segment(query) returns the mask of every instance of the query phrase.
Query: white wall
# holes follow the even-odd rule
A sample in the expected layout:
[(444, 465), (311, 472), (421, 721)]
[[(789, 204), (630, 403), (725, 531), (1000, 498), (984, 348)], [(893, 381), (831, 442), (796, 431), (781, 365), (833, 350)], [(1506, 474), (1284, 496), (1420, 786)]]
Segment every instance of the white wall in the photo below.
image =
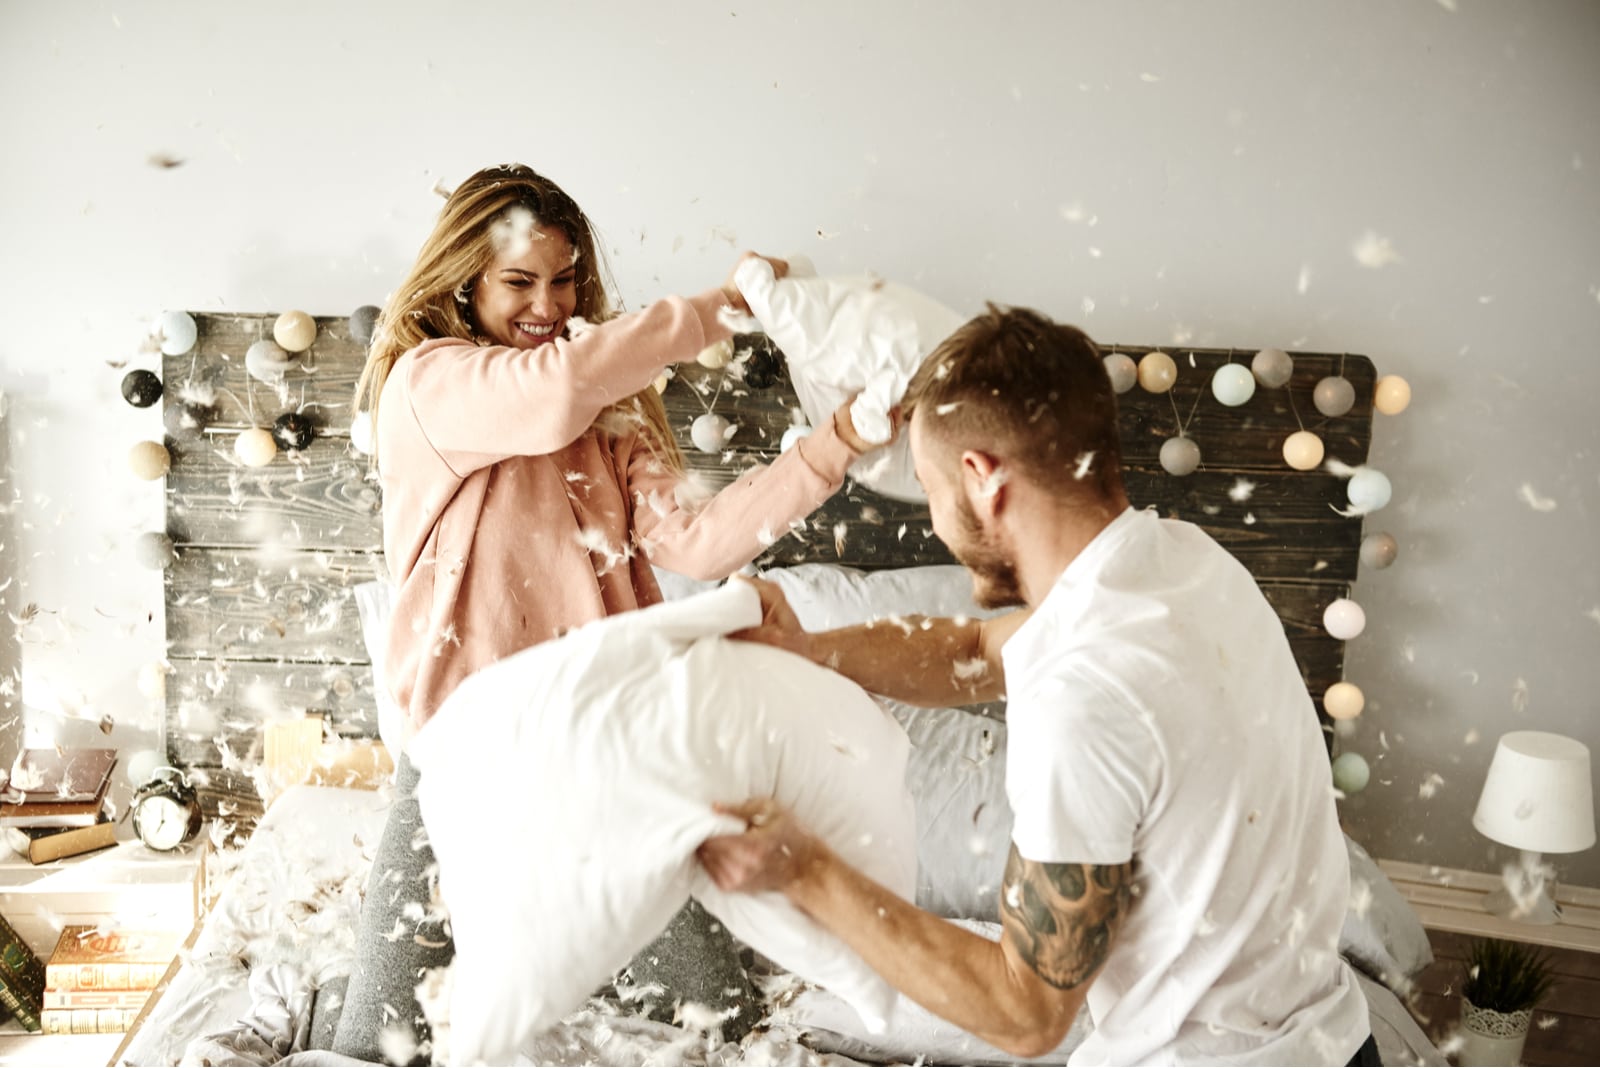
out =
[[(161, 582), (131, 563), (130, 535), (162, 524), (161, 490), (126, 473), (127, 447), (160, 432), (159, 415), (123, 404), (115, 364), (155, 366), (137, 351), (148, 319), (163, 308), (340, 314), (385, 297), (441, 203), (429, 188), (504, 159), (528, 162), (561, 181), (602, 225), (628, 302), (717, 283), (740, 249), (808, 252), (822, 270), (876, 269), (969, 311), (990, 297), (1083, 323), (1101, 341), (1288, 347), (1365, 353), (1415, 386), (1412, 411), (1377, 423), (1372, 460), (1394, 479), (1396, 500), (1368, 523), (1401, 539), (1400, 563), (1356, 585), (1371, 624), (1351, 646), (1347, 675), (1368, 693), (1369, 709), (1345, 743), (1375, 760), (1375, 783), (1343, 811), (1377, 854), (1489, 869), (1491, 854), (1468, 820), (1496, 736), (1519, 726), (1563, 731), (1600, 750), (1600, 480), (1600, 63), (1600, 6), (1588, 2), (1236, 3), (582, 3), (370, 4), (122, 4), (13, 0), (0, 7), (0, 129), (7, 152), (0, 224), (7, 329), (0, 338), (0, 387), (11, 392), (18, 584), (3, 594), (8, 613), (32, 601), (41, 611), (22, 631), (27, 701), (117, 719), (122, 741), (156, 716), (132, 685), (139, 666), (162, 655)], [(1400, 259), (1377, 270), (1358, 263), (1351, 244), (1367, 231), (1391, 241)], [(1600, 850), (1564, 863), (1575, 881), (1600, 886)], [(170, 170), (146, 162), (158, 152), (185, 160)]]

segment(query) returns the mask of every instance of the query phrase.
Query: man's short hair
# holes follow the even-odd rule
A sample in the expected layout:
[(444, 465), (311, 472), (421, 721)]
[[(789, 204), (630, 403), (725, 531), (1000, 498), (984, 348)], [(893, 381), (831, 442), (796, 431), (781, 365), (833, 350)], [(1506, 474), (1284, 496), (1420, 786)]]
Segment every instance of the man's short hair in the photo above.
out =
[(923, 432), (958, 449), (978, 449), (992, 454), (1041, 485), (1063, 492), (1109, 498), (1122, 490), (1116, 398), (1097, 346), (1084, 332), (1026, 308), (1002, 308), (990, 303), (986, 312), (965, 323), (931, 352), (911, 381), (901, 407), (907, 420), (915, 413)]

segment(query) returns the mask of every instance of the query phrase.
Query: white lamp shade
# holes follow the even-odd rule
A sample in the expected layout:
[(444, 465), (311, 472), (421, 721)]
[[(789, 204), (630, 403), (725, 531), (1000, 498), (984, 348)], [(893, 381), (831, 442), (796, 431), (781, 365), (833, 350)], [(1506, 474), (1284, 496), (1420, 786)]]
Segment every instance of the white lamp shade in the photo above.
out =
[(1514, 731), (1500, 737), (1473, 820), (1474, 827), (1487, 838), (1514, 848), (1535, 853), (1571, 853), (1587, 849), (1596, 843), (1590, 755), (1587, 747), (1574, 739), (1548, 732)]

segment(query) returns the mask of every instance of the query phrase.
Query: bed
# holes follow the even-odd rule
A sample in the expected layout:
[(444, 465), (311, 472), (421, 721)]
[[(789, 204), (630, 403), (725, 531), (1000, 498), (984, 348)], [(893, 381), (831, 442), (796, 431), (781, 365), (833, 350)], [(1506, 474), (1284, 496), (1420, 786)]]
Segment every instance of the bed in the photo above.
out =
[[(174, 675), (168, 689), (168, 756), (198, 779), (216, 827), (251, 831), (242, 849), (222, 851), (213, 867), (222, 890), (177, 966), (116, 1057), (123, 1064), (325, 1062), (312, 1029), (318, 993), (348, 971), (360, 896), (387, 802), (386, 791), (298, 785), (275, 796), (260, 767), (270, 729), (312, 713), (327, 743), (371, 741), (380, 732), (368, 636), (380, 548), (376, 487), (341, 412), (363, 358), (344, 318), (320, 318), (317, 344), (275, 387), (251, 381), (240, 356), (254, 339), (270, 335), (272, 316), (195, 314), (201, 338), (193, 352), (165, 360), (169, 394), (180, 383), (212, 405), (204, 435), (171, 444), (167, 530), (179, 550), (167, 582), (167, 624)], [(1177, 348), (1178, 386), (1163, 395), (1135, 389), (1119, 398), (1128, 489), (1135, 504), (1199, 523), (1248, 566), (1282, 619), (1313, 700), (1342, 677), (1343, 645), (1321, 630), (1322, 609), (1356, 579), (1362, 520), (1344, 513), (1343, 481), (1328, 470), (1291, 471), (1280, 454), (1285, 435), (1305, 427), (1321, 435), (1332, 458), (1360, 466), (1370, 441), (1372, 366), (1363, 356), (1296, 353), (1292, 380), (1240, 407), (1222, 406), (1208, 394), (1209, 373), (1254, 352)], [(1023, 1063), (909, 1006), (887, 1034), (869, 1035), (843, 1001), (771, 966), (765, 968), (766, 1024), (740, 1046), (716, 1044), (700, 1031), (647, 1021), (605, 993), (521, 1052), (527, 1063)], [(931, 535), (925, 509), (876, 495), (851, 482), (803, 529), (775, 543), (756, 568), (784, 586), (804, 623), (817, 628), (906, 612), (950, 613), (971, 602), (966, 579)], [(912, 740), (907, 779), (917, 808), (918, 904), (993, 936), (995, 891), (1010, 822), (1003, 791), (1004, 725), (993, 709), (892, 710)], [(797, 405), (785, 382), (756, 390), (739, 373), (764, 338), (743, 335), (729, 369), (683, 368), (663, 395), (694, 475), (714, 487), (773, 455)], [(1447, 1063), (1404, 1009), (1402, 992), (1432, 957), (1419, 921), (1357, 844), (1351, 841), (1354, 895), (1340, 948), (1361, 975), (1385, 1063)], [(309, 413), (319, 428), (314, 444), (263, 469), (244, 469), (229, 458), (232, 437), (285, 411)], [(1186, 478), (1166, 473), (1158, 453), (1180, 425), (1203, 446), (1206, 463)], [(732, 419), (739, 430), (719, 454), (695, 452), (687, 425), (710, 408)], [(1313, 386), (1332, 374), (1352, 381), (1357, 402), (1345, 417), (1319, 417), (1310, 403)], [(659, 572), (668, 598), (692, 595), (704, 586)], [(1088, 1024), (1082, 1021), (1058, 1051), (1033, 1063), (1062, 1063)]]

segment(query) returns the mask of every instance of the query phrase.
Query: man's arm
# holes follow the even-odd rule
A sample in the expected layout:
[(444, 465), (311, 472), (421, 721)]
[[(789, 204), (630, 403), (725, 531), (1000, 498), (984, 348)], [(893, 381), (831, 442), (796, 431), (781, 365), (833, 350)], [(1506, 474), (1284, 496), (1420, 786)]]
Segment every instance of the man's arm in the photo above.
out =
[(827, 929), (840, 937), (892, 986), (933, 1013), (1018, 1056), (1041, 1056), (1057, 1047), (1070, 1028), (1132, 902), (1131, 865), (1042, 864), (1022, 859), (1013, 846), (1001, 894), (1002, 939), (998, 945), (915, 907), (851, 867), (767, 800), (728, 810), (751, 822), (746, 834), (709, 839), (699, 854), (713, 880), (722, 890), (779, 890)]
[(803, 630), (778, 585), (767, 581), (745, 579), (759, 588), (764, 617), (760, 626), (736, 633), (732, 637), (771, 644), (795, 652), (850, 678), (868, 691), (913, 705), (939, 707), (999, 700), (1005, 692), (1001, 648), (1032, 612), (1028, 608), (989, 619), (961, 619), (912, 616), (892, 617), (861, 625), (814, 633)]

